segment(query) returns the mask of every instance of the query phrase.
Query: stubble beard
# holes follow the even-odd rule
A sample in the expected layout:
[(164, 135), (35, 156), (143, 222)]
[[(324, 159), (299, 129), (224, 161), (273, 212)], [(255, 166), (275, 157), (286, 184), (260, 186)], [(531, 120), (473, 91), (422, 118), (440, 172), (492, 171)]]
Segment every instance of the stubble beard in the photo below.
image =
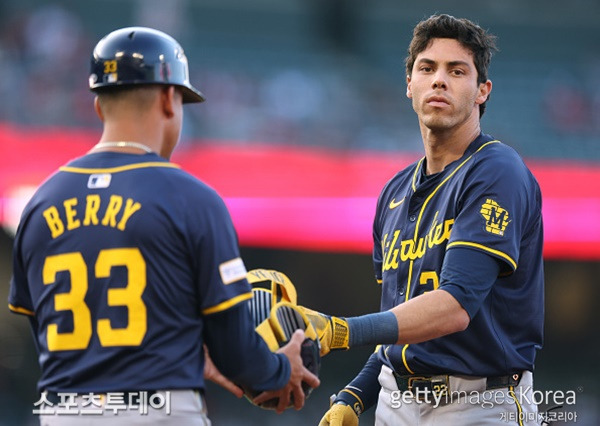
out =
[(447, 131), (451, 129), (457, 125), (460, 120), (456, 115), (444, 113), (441, 111), (426, 112), (421, 111), (421, 114), (418, 113), (421, 124), (431, 131), (436, 132), (442, 132)]
[(462, 109), (456, 110), (453, 105), (451, 111), (442, 111), (431, 108), (426, 105), (419, 111), (416, 111), (421, 125), (426, 127), (429, 130), (435, 133), (442, 133), (450, 131), (455, 128), (468, 121), (470, 116), (470, 112)]

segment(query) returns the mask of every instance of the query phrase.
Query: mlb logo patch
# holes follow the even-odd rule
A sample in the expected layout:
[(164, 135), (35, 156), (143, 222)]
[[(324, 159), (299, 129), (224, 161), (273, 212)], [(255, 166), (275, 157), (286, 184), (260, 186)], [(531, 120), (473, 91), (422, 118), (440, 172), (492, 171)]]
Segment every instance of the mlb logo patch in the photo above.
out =
[(94, 174), (90, 175), (87, 186), (90, 189), (106, 188), (110, 186), (111, 178), (111, 174), (106, 173), (104, 174)]

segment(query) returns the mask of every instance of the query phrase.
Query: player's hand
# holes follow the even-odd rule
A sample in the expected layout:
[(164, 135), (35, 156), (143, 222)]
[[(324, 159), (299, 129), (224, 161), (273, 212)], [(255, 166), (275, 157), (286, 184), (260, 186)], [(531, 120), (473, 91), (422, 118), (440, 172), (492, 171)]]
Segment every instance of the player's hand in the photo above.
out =
[(292, 394), (295, 409), (299, 410), (304, 406), (305, 396), (302, 387), (302, 382), (306, 382), (310, 387), (315, 388), (321, 385), (318, 377), (313, 374), (304, 366), (300, 353), (301, 345), (305, 338), (303, 330), (296, 330), (287, 344), (276, 352), (282, 353), (288, 358), (291, 368), (290, 378), (287, 385), (283, 388), (277, 391), (269, 391), (263, 392), (253, 399), (253, 403), (257, 405), (274, 398), (278, 398), (278, 402), (276, 410), (278, 414), (282, 413), (290, 403)]
[(227, 390), (235, 395), (236, 397), (241, 398), (244, 393), (243, 389), (236, 385), (222, 374), (213, 363), (208, 351), (208, 349), (205, 344), (204, 347), (205, 360), (204, 369), (204, 378), (213, 382), (221, 386)]
[(327, 315), (302, 306), (298, 306), (305, 314), (315, 329), (321, 345), (320, 354), (322, 358), (332, 350), (337, 350), (342, 349), (347, 350), (349, 347), (349, 329), (347, 321), (342, 318)]
[(349, 405), (337, 403), (334, 403), (321, 419), (319, 426), (359, 426), (359, 419), (356, 413)]

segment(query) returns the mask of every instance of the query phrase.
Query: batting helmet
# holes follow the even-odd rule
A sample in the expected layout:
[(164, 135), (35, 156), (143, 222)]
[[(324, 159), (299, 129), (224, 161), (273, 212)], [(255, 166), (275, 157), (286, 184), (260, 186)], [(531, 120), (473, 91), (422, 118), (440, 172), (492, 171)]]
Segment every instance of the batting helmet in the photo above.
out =
[(170, 36), (160, 31), (143, 27), (129, 27), (113, 31), (101, 39), (94, 48), (91, 59), (91, 71), (89, 79), (89, 86), (92, 91), (99, 92), (106, 88), (153, 84), (178, 86), (182, 91), (184, 103), (201, 102), (205, 100), (204, 95), (190, 84), (187, 59), (182, 48), (177, 41)]

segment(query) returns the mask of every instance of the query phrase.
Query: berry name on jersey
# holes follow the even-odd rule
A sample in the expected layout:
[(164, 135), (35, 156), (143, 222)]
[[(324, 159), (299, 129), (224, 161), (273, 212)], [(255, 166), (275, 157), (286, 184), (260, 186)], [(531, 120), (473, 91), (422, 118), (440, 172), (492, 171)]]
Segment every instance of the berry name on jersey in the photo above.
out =
[(131, 198), (124, 199), (122, 196), (114, 194), (107, 195), (89, 194), (85, 198), (79, 197), (73, 197), (62, 201), (62, 205), (58, 203), (47, 208), (42, 212), (50, 231), (53, 239), (58, 237), (66, 231), (70, 231), (84, 226), (102, 226), (114, 228), (124, 231), (129, 220), (133, 215), (141, 209), (142, 205), (138, 202)]

